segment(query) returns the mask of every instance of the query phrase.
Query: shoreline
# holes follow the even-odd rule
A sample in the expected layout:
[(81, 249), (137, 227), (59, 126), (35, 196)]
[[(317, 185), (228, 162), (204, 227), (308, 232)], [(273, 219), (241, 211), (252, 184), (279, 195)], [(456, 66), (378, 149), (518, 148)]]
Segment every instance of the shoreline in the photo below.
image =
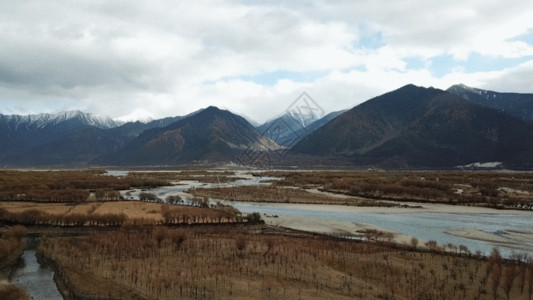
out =
[[(415, 205), (421, 207), (397, 207), (367, 206), (353, 206), (339, 205), (317, 204), (278, 203), (268, 202), (255, 202), (235, 201), (235, 203), (243, 204), (273, 206), (291, 209), (297, 209), (317, 211), (357, 213), (384, 214), (438, 213), (474, 214), (488, 214), (511, 215), (526, 215), (533, 216), (533, 211), (504, 209), (506, 210), (482, 207), (466, 206), (441, 204), (425, 203), (397, 202), (394, 203), (409, 205)], [(232, 205), (233, 201), (220, 201), (226, 204)]]
[(527, 251), (533, 248), (533, 232), (524, 232), (512, 229), (506, 230), (496, 233), (491, 233), (480, 230), (469, 228), (459, 228), (461, 229), (449, 230), (445, 231), (445, 233), (455, 236), (468, 239), (481, 241), (488, 242), (514, 249), (519, 250), (525, 250)]
[[(363, 239), (365, 236), (365, 232), (371, 230), (381, 231), (385, 233), (391, 233), (393, 236), (392, 241), (399, 244), (410, 245), (410, 243), (412, 236), (391, 230), (378, 226), (370, 224), (345, 221), (339, 221), (323, 219), (282, 215), (278, 216), (266, 215), (264, 214), (261, 216), (267, 225), (314, 233), (336, 236), (345, 236), (353, 238), (359, 238)], [(424, 240), (417, 239), (419, 240), (419, 247), (423, 247)]]

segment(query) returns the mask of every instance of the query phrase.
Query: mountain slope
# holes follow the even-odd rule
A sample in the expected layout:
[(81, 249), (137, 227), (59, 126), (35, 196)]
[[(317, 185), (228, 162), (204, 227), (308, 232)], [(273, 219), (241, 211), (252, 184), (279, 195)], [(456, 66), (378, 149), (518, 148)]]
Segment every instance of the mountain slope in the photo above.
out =
[(176, 164), (183, 164), (198, 161), (228, 161), (236, 158), (247, 149), (252, 149), (260, 151), (274, 150), (280, 147), (270, 139), (265, 138), (243, 118), (215, 107), (209, 107), (196, 114), (173, 123), (165, 127), (148, 130), (144, 132), (117, 152), (97, 160), (98, 163), (118, 165), (144, 165), (155, 164), (159, 165)]
[(10, 132), (13, 137), (21, 143), (31, 146), (42, 144), (52, 141), (61, 136), (68, 134), (81, 128), (95, 127), (104, 129), (109, 128), (113, 128), (119, 126), (120, 124), (107, 117), (100, 117), (90, 114), (77, 111), (70, 111), (57, 114), (42, 114), (21, 116), (21, 115), (0, 115), (0, 126), (1, 130)]
[(493, 108), (520, 118), (527, 121), (533, 121), (533, 94), (509, 93), (502, 93), (486, 90), (469, 87), (462, 84), (450, 86), (447, 91), (451, 93), (482, 105)]
[(344, 113), (322, 127), (293, 147), (291, 151), (295, 153), (318, 155), (338, 155), (347, 156), (365, 153), (396, 136), (428, 108), (428, 100), (436, 96), (440, 91), (433, 89), (423, 89), (410, 85), (367, 101)]
[(111, 129), (105, 129), (88, 127), (64, 136), (52, 142), (26, 149), (14, 154), (9, 155), (5, 159), (10, 165), (22, 167), (49, 166), (77, 166), (84, 165), (96, 158), (116, 151), (126, 144), (131, 139), (126, 136), (118, 135)]
[(372, 99), (343, 114), (310, 135), (292, 148), (290, 153), (341, 157), (362, 165), (381, 165), (397, 167), (451, 167), (474, 162), (497, 161), (507, 162), (511, 164), (522, 163), (531, 163), (533, 159), (533, 126), (517, 118), (477, 104), (438, 89), (424, 88), (408, 85), (397, 90)]
[[(53, 124), (41, 122), (41, 126), (31, 127), (28, 122), (20, 122), (15, 126), (0, 126), (0, 138), (10, 151), (1, 154), (0, 159), (3, 165), (25, 167), (31, 166), (84, 165), (98, 157), (115, 152), (146, 130), (166, 126), (185, 117), (178, 116), (155, 120), (148, 123), (130, 122), (114, 128), (105, 128), (105, 124), (117, 124), (110, 122), (103, 123), (91, 122), (84, 123), (76, 121), (57, 122)], [(31, 137), (43, 134), (46, 138), (38, 142), (33, 141)], [(19, 120), (29, 119), (22, 116), (17, 116)], [(19, 130), (30, 126), (32, 130)], [(32, 124), (36, 124), (34, 117)], [(86, 116), (90, 115), (81, 113)]]
[(260, 126), (256, 127), (264, 136), (273, 140), (280, 145), (286, 147), (291, 147), (308, 135), (316, 130), (345, 111), (339, 111), (330, 113), (319, 119), (311, 118), (306, 119), (301, 116), (299, 116), (293, 112), (288, 112), (277, 118), (266, 122)]

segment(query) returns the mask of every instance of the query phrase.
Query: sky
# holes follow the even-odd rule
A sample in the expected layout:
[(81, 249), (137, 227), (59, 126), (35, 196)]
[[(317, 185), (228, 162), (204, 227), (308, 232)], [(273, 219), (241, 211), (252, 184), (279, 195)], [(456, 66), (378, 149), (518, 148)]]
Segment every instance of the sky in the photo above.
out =
[(408, 84), (445, 89), (459, 82), (474, 87), (503, 92), (533, 93), (533, 0), (438, 0), (414, 1), (400, 0), (232, 1), (177, 1), (155, 0), (148, 1), (0, 0), (0, 114), (54, 113), (67, 110), (79, 110), (123, 120), (131, 120), (183, 115), (211, 105), (226, 109), (261, 123), (283, 113), (300, 94), (306, 91), (325, 112), (350, 108), (371, 98)]

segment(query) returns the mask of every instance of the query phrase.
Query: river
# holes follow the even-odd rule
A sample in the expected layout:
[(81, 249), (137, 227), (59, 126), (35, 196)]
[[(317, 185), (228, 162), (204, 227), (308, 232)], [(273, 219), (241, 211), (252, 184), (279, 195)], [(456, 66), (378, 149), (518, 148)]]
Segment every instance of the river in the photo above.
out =
[(533, 232), (533, 215), (519, 215), (500, 213), (502, 214), (444, 213), (433, 212), (421, 213), (361, 213), (330, 211), (321, 210), (322, 206), (304, 205), (300, 208), (294, 208), (299, 205), (293, 205), (289, 207), (282, 205), (232, 202), (231, 204), (244, 213), (258, 212), (273, 215), (282, 215), (341, 221), (370, 224), (419, 238), (426, 241), (434, 240), (443, 245), (451, 243), (457, 246), (465, 244), (472, 253), (478, 250), (487, 256), (494, 247), (498, 247), (502, 254), (507, 257), (514, 253), (527, 253), (533, 257), (533, 249), (529, 248), (515, 249), (499, 244), (483, 241), (463, 238), (448, 234), (445, 231), (463, 228), (471, 228), (498, 235), (503, 235), (508, 230), (516, 230)]
[[(465, 244), (471, 252), (480, 251), (487, 256), (494, 247), (498, 247), (503, 256), (509, 256), (515, 253), (526, 253), (533, 257), (533, 246), (528, 244), (519, 245), (519, 241), (514, 248), (492, 242), (464, 238), (445, 233), (449, 231), (464, 228), (473, 229), (500, 236), (504, 236), (508, 230), (518, 230), (533, 233), (533, 214), (518, 215), (505, 213), (505, 211), (494, 213), (430, 212), (402, 213), (370, 213), (352, 212), (341, 208), (336, 211), (322, 210), (323, 206), (303, 205), (292, 205), (288, 207), (282, 204), (267, 204), (232, 202), (230, 203), (244, 213), (258, 212), (273, 215), (282, 215), (371, 224), (390, 230), (416, 237), (422, 240), (434, 240), (443, 245), (450, 243), (457, 246)], [(155, 194), (162, 199), (169, 195), (178, 195), (185, 200), (193, 197), (186, 192), (195, 188), (214, 188), (219, 187), (269, 184), (269, 181), (280, 179), (273, 177), (255, 177), (247, 172), (239, 171), (233, 176), (241, 178), (233, 182), (221, 183), (204, 183), (197, 181), (180, 181), (179, 185), (160, 187), (147, 191)], [(137, 199), (141, 190), (136, 189), (122, 192), (129, 199)], [(126, 171), (108, 171), (109, 175), (120, 176), (128, 175)]]
[(41, 300), (60, 300), (64, 298), (62, 296), (59, 292), (53, 278), (54, 273), (50, 269), (43, 267), (39, 264), (35, 255), (37, 250), (26, 250), (21, 257), (21, 264), (15, 271), (10, 280), (14, 284), (24, 290), (30, 297), (30, 299)]

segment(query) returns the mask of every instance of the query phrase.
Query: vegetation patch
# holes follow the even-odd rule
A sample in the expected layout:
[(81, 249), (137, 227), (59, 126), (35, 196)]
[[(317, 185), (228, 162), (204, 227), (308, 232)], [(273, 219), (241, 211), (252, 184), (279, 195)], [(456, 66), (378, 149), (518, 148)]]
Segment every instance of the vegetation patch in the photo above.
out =
[(279, 177), (283, 179), (272, 182), (274, 186), (286, 186), (306, 188), (317, 188), (321, 190), (372, 199), (381, 199), (399, 201), (422, 202), (469, 205), (502, 208), (525, 209), (529, 210), (533, 209), (533, 174), (526, 172), (454, 172), (450, 171), (434, 172), (409, 172), (343, 171), (288, 172), (280, 171), (268, 171), (270, 172), (255, 173), (256, 176), (268, 176)]
[[(463, 255), (444, 254), (436, 251), (410, 251), (380, 243), (340, 241), (325, 238), (293, 237), (260, 233), (253, 229), (244, 230), (236, 228), (230, 230), (158, 228), (150, 232), (123, 231), (92, 234), (82, 238), (44, 238), (38, 251), (44, 256), (55, 261), (62, 267), (68, 283), (79, 293), (90, 297), (180, 299), (216, 299), (221, 298), (244, 299), (256, 298), (322, 299), (527, 299), (533, 291), (533, 265), (518, 261), (504, 261), (496, 250), (487, 261)], [(92, 284), (98, 281), (106, 281), (106, 285)]]

